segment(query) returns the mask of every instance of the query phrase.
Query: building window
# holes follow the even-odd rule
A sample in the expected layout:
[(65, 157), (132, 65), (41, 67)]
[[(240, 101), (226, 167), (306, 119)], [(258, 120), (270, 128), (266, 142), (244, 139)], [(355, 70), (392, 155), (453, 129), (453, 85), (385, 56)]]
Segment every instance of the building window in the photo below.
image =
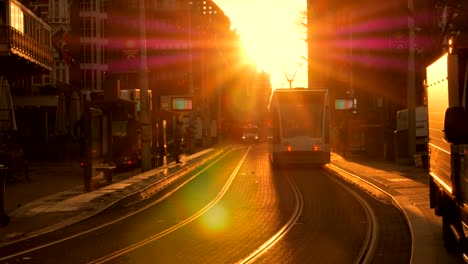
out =
[(161, 10), (163, 7), (163, 0), (156, 0), (154, 1), (155, 9), (157, 10)]
[(84, 64), (90, 64), (91, 62), (91, 58), (92, 52), (91, 45), (87, 44), (82, 44), (81, 47), (81, 52), (80, 50), (81, 58), (81, 63)]
[(81, 79), (83, 88), (86, 90), (92, 90), (91, 83), (91, 71), (89, 70), (82, 70), (81, 73), (82, 77)]
[(129, 0), (129, 8), (133, 9), (137, 9), (139, 7), (138, 2), (138, 0)]
[(108, 0), (102, 0), (101, 3), (101, 11), (105, 13), (106, 12), (108, 11), (108, 7), (109, 5)]
[(24, 33), (24, 21), (23, 12), (20, 8), (19, 6), (12, 2), (11, 1), (10, 10), (11, 26), (21, 32)]
[(96, 1), (94, 0), (90, 0), (91, 2), (90, 3), (91, 7), (91, 11), (98, 11), (97, 8), (100, 7), (96, 5)]
[(81, 0), (80, 3), (81, 6), (80, 7), (82, 11), (91, 11), (91, 0)]
[(81, 36), (84, 37), (91, 37), (91, 26), (92, 28), (91, 19), (88, 17), (86, 17), (81, 20), (81, 26), (80, 24), (81, 30)]
[(54, 15), (55, 18), (59, 18), (60, 14), (59, 13), (59, 0), (54, 0), (56, 1), (53, 1), (52, 5), (53, 5), (52, 7)]
[(90, 18), (90, 35), (88, 36), (92, 37), (96, 37), (97, 36), (96, 31), (96, 23), (95, 18)]
[(41, 75), (34, 75), (32, 79), (32, 84), (38, 84), (38, 85), (42, 84), (43, 76)]

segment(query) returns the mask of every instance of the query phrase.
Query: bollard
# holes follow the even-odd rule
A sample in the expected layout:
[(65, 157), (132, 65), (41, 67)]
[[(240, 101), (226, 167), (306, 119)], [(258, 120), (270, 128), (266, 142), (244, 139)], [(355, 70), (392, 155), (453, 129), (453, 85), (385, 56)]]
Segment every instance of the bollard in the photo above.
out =
[(5, 196), (6, 198), (5, 191), (5, 184), (6, 172), (9, 168), (3, 165), (0, 165), (0, 226), (4, 226), (8, 225), (10, 220), (8, 216), (5, 212)]

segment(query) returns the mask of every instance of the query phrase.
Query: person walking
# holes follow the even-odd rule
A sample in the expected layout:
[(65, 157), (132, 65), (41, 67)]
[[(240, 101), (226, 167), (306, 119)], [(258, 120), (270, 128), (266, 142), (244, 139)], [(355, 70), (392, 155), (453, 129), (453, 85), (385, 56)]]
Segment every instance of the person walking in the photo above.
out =
[(347, 123), (344, 121), (342, 121), (339, 126), (338, 131), (339, 144), (338, 146), (341, 151), (340, 152), (342, 153), (343, 157), (346, 157), (346, 154), (348, 145), (347, 138), (348, 138)]
[(182, 145), (184, 133), (182, 122), (178, 121), (176, 122), (175, 137), (174, 143), (175, 145), (175, 160), (177, 164), (182, 163), (180, 160), (180, 156), (182, 153)]

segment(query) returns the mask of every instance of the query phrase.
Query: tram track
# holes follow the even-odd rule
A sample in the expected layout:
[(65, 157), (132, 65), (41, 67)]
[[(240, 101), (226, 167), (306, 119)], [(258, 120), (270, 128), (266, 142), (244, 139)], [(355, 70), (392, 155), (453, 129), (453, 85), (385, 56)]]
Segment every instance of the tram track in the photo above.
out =
[[(219, 202), (223, 197), (226, 193), (236, 176), (240, 168), (244, 162), (250, 150), (250, 146), (241, 159), (236, 167), (231, 174), (228, 180), (216, 197), (210, 202), (193, 215), (175, 225), (156, 234), (148, 237), (145, 239), (133, 244), (107, 255), (95, 260), (88, 262), (88, 264), (98, 264), (105, 263), (123, 255), (136, 249), (144, 246), (166, 235), (171, 233), (192, 222), (202, 215)], [(169, 196), (172, 192), (176, 191), (183, 186), (179, 186), (174, 190), (170, 193), (166, 194), (164, 197)], [(204, 171), (198, 173), (188, 180), (187, 182), (198, 175)], [(162, 198), (154, 202), (156, 203), (160, 202)], [(212, 163), (215, 164), (219, 159)]]
[(275, 234), (268, 240), (258, 248), (247, 256), (247, 257), (236, 263), (241, 264), (254, 263), (256, 259), (266, 252), (278, 242), (285, 235), (292, 229), (297, 222), (301, 215), (303, 210), (304, 203), (302, 194), (299, 188), (290, 177), (286, 177), (288, 178), (288, 182), (293, 190), (296, 203), (292, 214), (289, 219), (283, 227)]
[[(97, 264), (106, 263), (136, 249), (144, 246), (175, 231), (192, 222), (218, 203), (224, 195), (228, 189), (246, 158), (248, 154), (248, 150), (244, 155), (220, 192), (213, 200), (195, 214), (175, 225), (145, 239), (95, 260), (87, 263), (90, 264)], [(332, 175), (325, 170), (320, 171), (329, 177), (351, 195), (360, 203), (366, 214), (367, 229), (364, 242), (354, 263), (359, 264), (364, 264), (371, 263), (377, 247), (379, 232), (379, 225), (374, 211), (369, 203), (359, 194), (340, 180), (334, 175)], [(299, 224), (299, 220), (303, 212), (304, 206), (303, 196), (300, 189), (291, 177), (287, 176), (288, 182), (293, 192), (295, 203), (294, 209), (287, 222), (272, 236), (261, 245), (244, 258), (234, 263), (241, 264), (254, 263), (259, 258), (274, 247), (289, 231), (293, 229), (296, 224)]]
[[(371, 263), (377, 248), (379, 232), (379, 226), (376, 215), (372, 207), (363, 197), (333, 175), (332, 175), (323, 168), (321, 172), (326, 175), (354, 197), (361, 205), (365, 212), (368, 225), (367, 226), (366, 236), (358, 255), (354, 262), (357, 264), (364, 264)], [(281, 229), (268, 240), (245, 258), (236, 263), (239, 264), (255, 263), (258, 258), (272, 248), (277, 243), (298, 223), (304, 208), (303, 196), (299, 188), (292, 178), (288, 175), (288, 181), (294, 193), (296, 204), (292, 214), (289, 219)]]
[(332, 175), (328, 172), (326, 170), (322, 170), (323, 173), (328, 176), (339, 185), (353, 196), (362, 206), (366, 214), (367, 222), (368, 223), (367, 228), (366, 237), (360, 251), (358, 256), (353, 263), (360, 264), (364, 264), (371, 263), (374, 255), (377, 249), (379, 233), (379, 224), (375, 213), (371, 205), (359, 194), (344, 183), (336, 178), (336, 176)]
[[(143, 247), (185, 226), (194, 221), (213, 207), (223, 198), (238, 174), (248, 155), (251, 148), (249, 146), (245, 152), (238, 156), (241, 158), (233, 164), (233, 169), (226, 181), (218, 193), (200, 209), (183, 220), (156, 233), (119, 249), (102, 256), (86, 262), (87, 263), (107, 263), (120, 258), (125, 255), (135, 250)], [(255, 263), (259, 258), (270, 250), (290, 232), (296, 225), (301, 224), (300, 219), (303, 213), (304, 207), (304, 198), (300, 188), (291, 176), (286, 173), (289, 185), (292, 191), (292, 195), (294, 202), (294, 207), (290, 212), (290, 216), (285, 218), (286, 222), (282, 225), (280, 225), (278, 231), (271, 236), (263, 238), (264, 243), (251, 251), (244, 257), (236, 262), (234, 258), (232, 263)], [(379, 226), (374, 212), (371, 207), (364, 198), (336, 176), (323, 169), (319, 171), (326, 175), (354, 197), (364, 209), (366, 216), (367, 231), (360, 251), (354, 263), (370, 263), (372, 260), (377, 247), (377, 243), (379, 232)], [(79, 233), (42, 245), (2, 258), (2, 261), (7, 260), (66, 241), (98, 230), (105, 227), (116, 223), (147, 209), (155, 204), (160, 202), (165, 199), (188, 183), (192, 180), (228, 155), (230, 151), (210, 163), (204, 168), (177, 185), (174, 189), (148, 204), (139, 209), (107, 223)]]

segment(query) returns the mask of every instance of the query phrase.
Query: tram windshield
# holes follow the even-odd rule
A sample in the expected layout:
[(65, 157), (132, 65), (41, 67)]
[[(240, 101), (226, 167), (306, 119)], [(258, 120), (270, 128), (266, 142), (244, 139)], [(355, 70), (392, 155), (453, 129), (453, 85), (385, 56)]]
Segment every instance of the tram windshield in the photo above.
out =
[(303, 95), (299, 96), (292, 94), (283, 94), (278, 98), (281, 106), (280, 110), (283, 130), (283, 137), (290, 137), (305, 136), (317, 138), (322, 136), (323, 129), (324, 98), (310, 95)]

